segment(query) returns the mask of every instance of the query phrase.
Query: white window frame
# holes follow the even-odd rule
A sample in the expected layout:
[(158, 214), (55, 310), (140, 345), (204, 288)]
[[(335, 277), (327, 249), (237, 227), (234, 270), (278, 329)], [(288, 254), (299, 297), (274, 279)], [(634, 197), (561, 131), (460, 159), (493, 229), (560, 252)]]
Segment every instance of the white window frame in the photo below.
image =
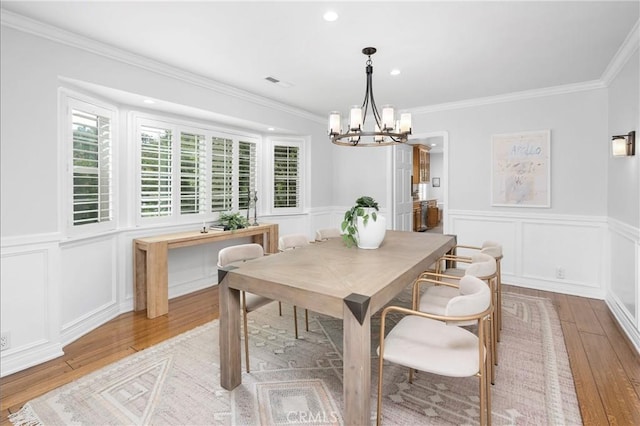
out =
[[(119, 199), (118, 188), (118, 142), (119, 130), (118, 109), (112, 105), (95, 98), (78, 93), (66, 88), (59, 88), (59, 110), (60, 136), (59, 141), (61, 156), (60, 161), (62, 165), (61, 170), (64, 174), (61, 180), (64, 186), (61, 190), (63, 203), (59, 206), (61, 227), (68, 236), (72, 237), (90, 234), (94, 235), (115, 230), (118, 226)], [(111, 175), (109, 183), (111, 187), (110, 195), (111, 215), (109, 220), (93, 223), (74, 225), (74, 180), (72, 110), (79, 110), (109, 118), (110, 127), (110, 161)]]
[[(209, 125), (182, 120), (134, 112), (132, 116), (135, 154), (135, 222), (137, 226), (144, 226), (156, 224), (180, 224), (208, 222), (217, 220), (220, 213), (211, 211), (211, 163), (212, 159), (211, 146), (212, 137), (224, 138), (233, 140), (233, 168), (232, 204), (231, 211), (237, 212), (239, 203), (237, 181), (238, 171), (239, 141), (256, 143), (256, 176), (260, 176), (261, 150), (262, 140), (258, 135), (225, 129)], [(140, 129), (141, 125), (146, 125), (170, 129), (172, 133), (172, 157), (173, 163), (172, 172), (172, 214), (168, 216), (152, 217), (141, 217), (141, 196), (140, 189), (141, 177), (140, 162), (141, 146)], [(206, 208), (204, 212), (196, 213), (182, 214), (180, 206), (180, 142), (182, 133), (201, 134), (205, 136), (206, 154), (206, 176), (205, 180), (206, 190)], [(261, 198), (261, 184), (258, 179), (257, 187), (258, 197)], [(247, 213), (245, 208), (242, 213)]]
[[(280, 137), (274, 137), (268, 139), (265, 145), (267, 162), (265, 166), (265, 177), (264, 181), (267, 186), (266, 195), (266, 209), (270, 215), (282, 215), (301, 214), (306, 211), (307, 187), (307, 174), (309, 168), (307, 162), (307, 141), (302, 138)], [(294, 207), (278, 208), (274, 207), (274, 166), (275, 162), (274, 155), (274, 150), (275, 146), (286, 146), (297, 147), (299, 150), (299, 207)]]

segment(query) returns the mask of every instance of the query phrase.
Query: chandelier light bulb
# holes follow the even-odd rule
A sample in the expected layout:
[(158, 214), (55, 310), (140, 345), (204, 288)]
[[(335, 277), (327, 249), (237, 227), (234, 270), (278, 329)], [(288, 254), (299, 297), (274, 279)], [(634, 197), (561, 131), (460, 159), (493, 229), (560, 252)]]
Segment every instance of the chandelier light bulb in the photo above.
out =
[(340, 112), (336, 111), (332, 111), (329, 115), (329, 129), (328, 131), (329, 135), (337, 135), (341, 133), (341, 117)]
[(358, 131), (362, 130), (363, 120), (362, 108), (356, 105), (351, 107), (350, 114), (350, 124), (349, 129), (352, 131)]

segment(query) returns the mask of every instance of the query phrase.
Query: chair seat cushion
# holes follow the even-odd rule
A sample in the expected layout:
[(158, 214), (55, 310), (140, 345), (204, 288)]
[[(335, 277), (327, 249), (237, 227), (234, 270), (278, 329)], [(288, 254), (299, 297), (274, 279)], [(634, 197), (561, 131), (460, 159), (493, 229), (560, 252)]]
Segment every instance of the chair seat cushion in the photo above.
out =
[(251, 312), (274, 301), (275, 300), (271, 299), (251, 293), (245, 291), (246, 304), (246, 308), (247, 312)]
[(422, 371), (453, 377), (468, 377), (477, 374), (479, 370), (479, 344), (477, 336), (468, 330), (452, 325), (447, 325), (443, 322), (412, 315), (408, 315), (401, 319), (399, 323), (391, 330), (385, 340), (384, 359), (388, 361)]

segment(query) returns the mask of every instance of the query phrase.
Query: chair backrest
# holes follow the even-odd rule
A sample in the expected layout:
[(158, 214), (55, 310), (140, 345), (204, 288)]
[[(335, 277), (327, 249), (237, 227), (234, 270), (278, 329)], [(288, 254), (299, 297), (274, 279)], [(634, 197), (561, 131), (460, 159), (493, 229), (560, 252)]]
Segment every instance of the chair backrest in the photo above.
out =
[(496, 265), (496, 261), (494, 257), (484, 253), (477, 253), (471, 256), (472, 263), (467, 267), (465, 271), (465, 275), (471, 275), (476, 277), (483, 278), (490, 277), (496, 274), (497, 267)]
[(226, 247), (219, 251), (218, 256), (218, 267), (221, 268), (227, 266), (232, 263), (242, 261), (258, 258), (264, 255), (264, 250), (262, 246), (254, 243), (243, 244)]
[(309, 241), (306, 235), (302, 234), (291, 234), (289, 235), (284, 235), (279, 238), (279, 245), (278, 247), (280, 251), (291, 249), (308, 245)]
[(502, 245), (496, 242), (492, 241), (485, 241), (482, 245), (481, 253), (487, 254), (495, 258), (496, 259), (500, 259), (502, 256)]
[(485, 311), (489, 307), (492, 298), (491, 291), (487, 283), (479, 278), (472, 275), (465, 275), (459, 282), (460, 295), (450, 299), (445, 309), (445, 316), (461, 316), (474, 315)]
[(341, 233), (339, 229), (337, 228), (324, 228), (322, 229), (318, 229), (316, 232), (316, 241), (321, 241), (332, 238), (336, 238), (341, 237)]

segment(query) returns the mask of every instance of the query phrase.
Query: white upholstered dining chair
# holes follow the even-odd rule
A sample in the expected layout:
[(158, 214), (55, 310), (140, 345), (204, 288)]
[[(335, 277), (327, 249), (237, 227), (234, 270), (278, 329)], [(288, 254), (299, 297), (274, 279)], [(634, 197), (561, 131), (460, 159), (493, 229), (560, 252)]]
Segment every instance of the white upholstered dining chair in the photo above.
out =
[[(496, 261), (496, 280), (494, 289), (495, 309), (494, 315), (496, 322), (495, 332), (497, 341), (500, 341), (500, 332), (502, 328), (502, 294), (501, 261), (503, 257), (503, 249), (501, 244), (490, 240), (483, 242), (481, 246), (465, 245), (460, 244), (453, 247), (455, 257), (470, 260), (472, 253), (483, 253), (492, 256)], [(448, 274), (461, 276), (465, 274), (464, 269), (453, 267), (440, 270), (436, 272), (442, 272)], [(437, 266), (442, 267), (443, 262), (439, 262)]]
[[(459, 283), (439, 283), (440, 285), (454, 288), (459, 295), (449, 300), (441, 314), (432, 314), (402, 307), (390, 306), (383, 310), (380, 328), (377, 411), (377, 425), (381, 424), (382, 414), (383, 370), (385, 362), (397, 364), (409, 367), (409, 382), (413, 383), (412, 374), (414, 369), (438, 375), (453, 377), (462, 377), (479, 376), (479, 384), (480, 424), (491, 424), (491, 403), (489, 379), (490, 359), (488, 349), (489, 342), (487, 321), (493, 309), (491, 290), (485, 282), (476, 277), (469, 275), (461, 278)], [(386, 317), (391, 311), (403, 314), (402, 318), (385, 337), (385, 325)], [(477, 335), (458, 324), (472, 322), (477, 323)]]
[[(458, 283), (463, 276), (473, 276), (484, 281), (491, 291), (494, 310), (490, 318), (490, 357), (492, 361), (490, 373), (491, 383), (495, 383), (495, 366), (498, 362), (497, 331), (495, 312), (495, 290), (497, 270), (495, 258), (485, 253), (477, 253), (468, 258), (459, 258), (448, 255), (443, 257), (470, 264), (467, 268), (462, 270), (464, 275), (451, 275), (427, 271), (421, 274), (414, 284), (413, 309), (438, 315), (442, 315), (449, 301), (460, 295), (457, 288), (447, 285), (440, 285), (444, 283)], [(420, 287), (425, 284), (431, 284), (424, 290), (420, 296)]]
[(322, 228), (317, 230), (316, 231), (316, 241), (322, 241), (333, 238), (338, 238), (342, 235), (339, 229), (337, 228)]

